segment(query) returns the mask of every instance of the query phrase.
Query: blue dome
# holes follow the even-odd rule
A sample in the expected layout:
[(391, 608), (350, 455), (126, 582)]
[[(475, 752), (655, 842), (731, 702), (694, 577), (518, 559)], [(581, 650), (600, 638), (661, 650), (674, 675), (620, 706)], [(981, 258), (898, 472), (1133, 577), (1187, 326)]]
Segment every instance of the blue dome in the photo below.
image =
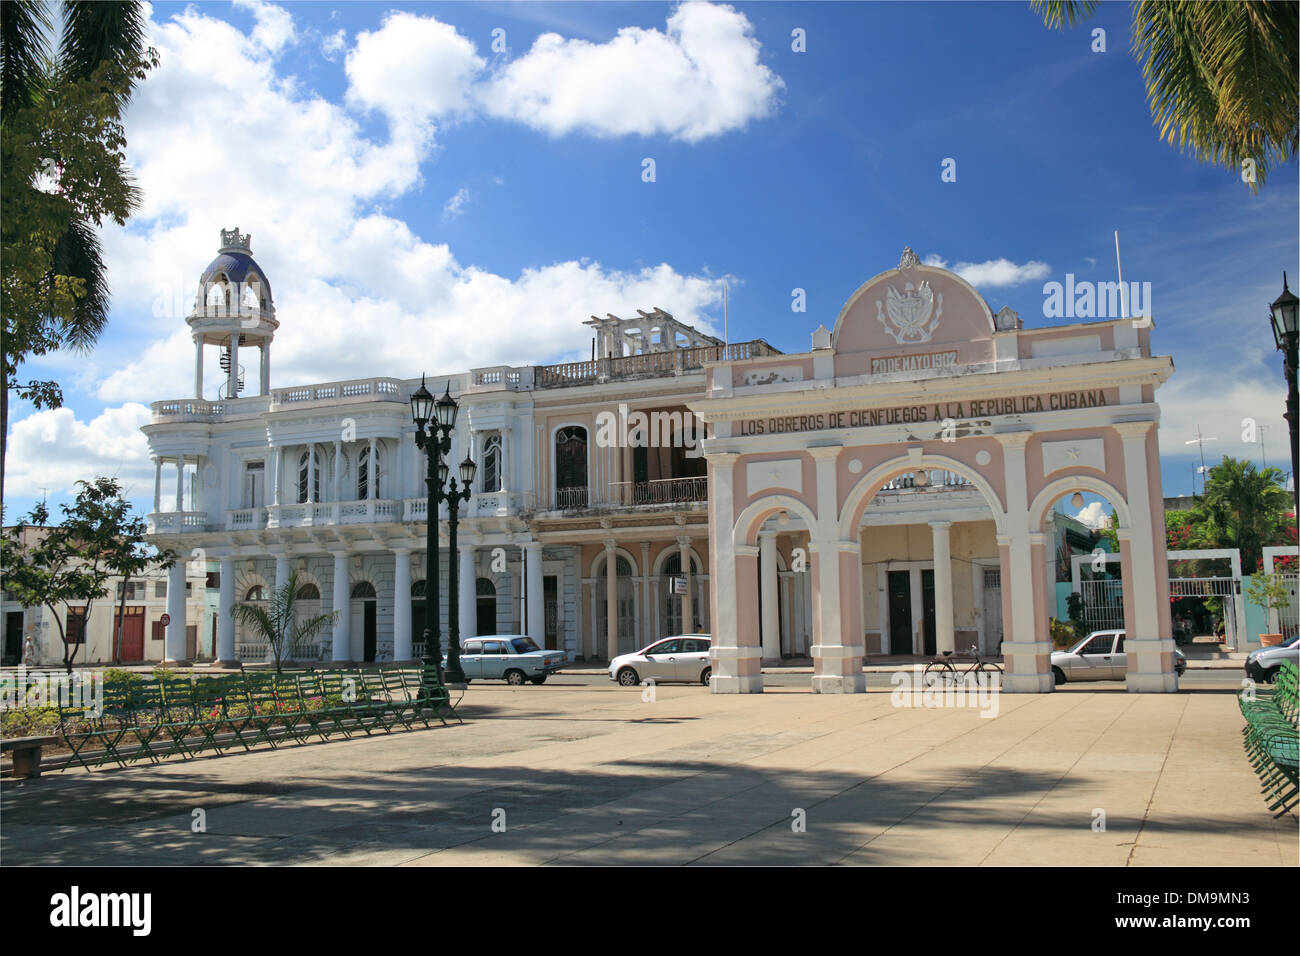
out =
[(224, 274), (231, 282), (245, 283), (249, 275), (255, 275), (264, 288), (268, 301), (273, 298), (269, 281), (261, 268), (249, 254), (240, 252), (222, 252), (206, 267), (199, 282), (206, 283), (219, 274)]

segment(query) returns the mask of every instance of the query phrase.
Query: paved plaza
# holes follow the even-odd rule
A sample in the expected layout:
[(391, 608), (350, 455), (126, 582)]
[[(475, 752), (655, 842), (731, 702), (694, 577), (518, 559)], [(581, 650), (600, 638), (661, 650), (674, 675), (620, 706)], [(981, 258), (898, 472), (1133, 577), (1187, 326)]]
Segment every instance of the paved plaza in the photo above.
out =
[(653, 696), (579, 675), (563, 675), (540, 687), (473, 684), (460, 707), (465, 725), (117, 770), (57, 773), (3, 785), (3, 860), (10, 865), (294, 864), (401, 865), (556, 864), (1217, 865), (1297, 865), (1297, 819), (1271, 820), (1241, 748), (1235, 673), (1175, 695), (1126, 694), (1122, 685), (1068, 686), (1054, 695), (1002, 695), (994, 719), (973, 708), (898, 708), (882, 675), (863, 696), (812, 695), (802, 674), (777, 676), (763, 695), (712, 695), (699, 686), (659, 686)]

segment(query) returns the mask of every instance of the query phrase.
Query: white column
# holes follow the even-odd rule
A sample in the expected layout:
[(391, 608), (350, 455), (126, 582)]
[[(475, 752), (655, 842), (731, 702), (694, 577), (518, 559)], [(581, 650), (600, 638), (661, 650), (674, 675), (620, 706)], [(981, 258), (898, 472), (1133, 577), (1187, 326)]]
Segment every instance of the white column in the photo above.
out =
[(270, 451), (271, 461), (273, 468), (273, 504), (279, 507), (282, 503), (282, 482), (283, 460), (283, 450), (281, 446), (272, 445)]
[(616, 574), (617, 558), (614, 539), (606, 539), (604, 543), (606, 563), (605, 568), (606, 575), (607, 627), (607, 659), (612, 661), (618, 654), (617, 578)]
[(155, 458), (154, 504), (153, 509), (154, 513), (160, 512), (161, 490), (161, 482), (162, 458)]
[(732, 482), (738, 453), (720, 452), (707, 457), (712, 479), (710, 490), (709, 519), (711, 593), (711, 612), (713, 619), (712, 642), (710, 657), (713, 673), (710, 686), (711, 693), (761, 693), (763, 685), (761, 670), (761, 647), (754, 646), (752, 635), (739, 633), (736, 591), (736, 554), (731, 542), (736, 518)]
[(176, 460), (176, 497), (174, 511), (179, 512), (184, 511), (184, 456), (179, 456)]
[(1178, 688), (1177, 676), (1173, 669), (1175, 646), (1171, 635), (1160, 635), (1160, 616), (1156, 601), (1164, 597), (1157, 593), (1158, 579), (1154, 546), (1155, 524), (1152, 513), (1147, 452), (1147, 436), (1154, 423), (1145, 421), (1121, 423), (1114, 426), (1122, 438), (1126, 497), (1129, 507), (1131, 524), (1128, 548), (1131, 580), (1124, 580), (1124, 588), (1131, 589), (1136, 633), (1126, 633), (1125, 648), (1129, 662), (1136, 660), (1136, 668), (1130, 664), (1126, 679), (1127, 690), (1131, 692), (1175, 692)]
[(216, 657), (218, 664), (222, 666), (234, 666), (238, 664), (235, 649), (235, 623), (231, 613), (235, 602), (235, 560), (231, 558), (222, 558), (220, 562), (220, 586), (219, 597)]
[(265, 340), (261, 344), (260, 383), (260, 394), (264, 396), (270, 394), (269, 383), (270, 361), (270, 348), (271, 344), (270, 340)]
[(377, 466), (376, 447), (375, 437), (371, 437), (369, 441), (369, 454), (367, 476), (367, 499), (372, 500), (376, 498), (376, 489), (378, 470)]
[(541, 542), (530, 542), (524, 546), (527, 569), (527, 628), (525, 633), (540, 647), (545, 647), (544, 606), (544, 594), (542, 564), (543, 551)]
[(194, 338), (195, 348), (195, 353), (194, 386), (196, 400), (202, 400), (203, 396), (203, 338), (200, 336)]
[(683, 536), (676, 539), (679, 547), (681, 572), (686, 582), (686, 592), (681, 598), (682, 633), (692, 633), (696, 631), (693, 618), (694, 581), (690, 556), (690, 537)]
[(776, 547), (776, 531), (764, 531), (759, 532), (759, 564), (761, 589), (760, 628), (764, 661), (780, 662), (780, 648), (777, 558)]
[(186, 596), (185, 591), (187, 562), (179, 559), (168, 571), (167, 613), (170, 618), (165, 630), (164, 649), (164, 663), (172, 664), (186, 662)]
[(404, 549), (395, 549), (394, 598), (393, 626), (394, 630), (393, 645), (393, 662), (408, 662), (413, 660), (412, 639), (411, 564), (411, 551)]
[(342, 477), (342, 444), (341, 440), (336, 440), (334, 444), (335, 445), (334, 466), (334, 479), (332, 485), (332, 497), (335, 502), (344, 501), (343, 490), (341, 485)]
[[(848, 631), (843, 616), (842, 597), (851, 605), (861, 606), (861, 570), (860, 547), (854, 530), (854, 540), (840, 540), (836, 467), (842, 448), (837, 446), (822, 446), (806, 449), (816, 464), (817, 520), (813, 535), (816, 546), (815, 556), (816, 594), (815, 636), (811, 652), (814, 663), (812, 690), (817, 693), (865, 693), (865, 677), (862, 670), (864, 648), (860, 619), (855, 623), (856, 633)], [(854, 570), (841, 579), (842, 564), (851, 565)], [(853, 561), (841, 561), (841, 554), (853, 554)]]
[(1014, 432), (995, 435), (1003, 448), (1007, 501), (1005, 520), (1005, 542), (1008, 547), (1009, 577), (1003, 576), (1002, 587), (1010, 592), (1011, 620), (1003, 625), (1010, 624), (1011, 641), (1004, 640), (1002, 647), (1005, 664), (1002, 685), (1004, 693), (1046, 693), (1055, 689), (1049, 664), (1051, 645), (1047, 634), (1038, 635), (1035, 614), (1033, 565), (1030, 536), (1025, 446), (1030, 436), (1030, 432)]
[(238, 398), (238, 363), (239, 333), (237, 329), (231, 334), (230, 347), (230, 366), (228, 375), (227, 394), (228, 399)]
[(475, 560), (476, 550), (474, 545), (458, 544), (459, 556), (459, 577), (458, 581), (460, 637), (462, 641), (477, 635), (477, 614), (476, 573)]
[(952, 576), (950, 534), (951, 521), (941, 520), (928, 522), (932, 530), (933, 545), (936, 634), (937, 651), (941, 653), (955, 651), (952, 587)]
[(350, 646), (350, 635), (351, 631), (350, 618), (351, 603), (349, 581), (349, 553), (345, 551), (331, 552), (334, 558), (334, 573), (332, 589), (333, 609), (338, 615), (333, 627), (332, 658), (333, 662), (346, 662), (351, 659)]
[(308, 470), (307, 477), (306, 501), (309, 505), (315, 503), (315, 486), (316, 482), (314, 444), (309, 443), (306, 445), (307, 459), (307, 468)]

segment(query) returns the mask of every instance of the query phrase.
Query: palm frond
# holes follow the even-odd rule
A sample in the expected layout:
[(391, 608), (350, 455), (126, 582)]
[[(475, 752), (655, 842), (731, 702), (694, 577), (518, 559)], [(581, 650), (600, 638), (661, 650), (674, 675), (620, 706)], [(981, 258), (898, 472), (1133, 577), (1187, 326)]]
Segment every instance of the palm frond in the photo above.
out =
[(1248, 158), (1256, 166), (1255, 189), (1265, 181), (1269, 167), (1294, 157), (1300, 132), (1300, 94), (1296, 80), (1300, 67), (1295, 37), (1300, 25), (1300, 8), (1294, 3), (1189, 3), (1170, 0), (1141, 0), (1134, 8), (1133, 51), (1141, 62), (1150, 107), (1161, 138), (1215, 165), (1238, 170)]
[(99, 238), (94, 226), (82, 220), (74, 220), (58, 241), (53, 252), (52, 263), (53, 274), (71, 276), (85, 281), (84, 294), (76, 301), (73, 318), (61, 324), (60, 337), (63, 344), (78, 350), (88, 350), (107, 327), (109, 316), (109, 291), (106, 267), (102, 259)]
[[(137, 2), (102, 2), (98, 0), (63, 0), (63, 29), (60, 50), (60, 69), (69, 80), (87, 79), (103, 61), (108, 60), (120, 63), (134, 59), (144, 52), (145, 24), (141, 4)], [(129, 94), (116, 97), (120, 108)]]
[(1083, 20), (1091, 17), (1100, 4), (1098, 0), (1031, 0), (1030, 7), (1041, 16), (1046, 26), (1051, 29), (1060, 29), (1066, 26), (1073, 27)]
[(41, 0), (8, 0), (0, 5), (0, 117), (32, 105), (34, 88), (43, 74), (48, 54), (45, 37), (51, 28), (48, 6)]

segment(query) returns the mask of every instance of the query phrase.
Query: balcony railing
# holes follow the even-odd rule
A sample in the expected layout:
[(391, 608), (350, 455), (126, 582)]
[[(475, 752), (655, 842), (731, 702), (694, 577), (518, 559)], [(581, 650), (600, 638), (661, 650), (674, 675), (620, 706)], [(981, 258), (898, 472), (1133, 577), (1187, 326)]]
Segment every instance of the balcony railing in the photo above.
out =
[(708, 501), (707, 477), (700, 476), (639, 482), (614, 482), (603, 488), (585, 486), (555, 489), (550, 501), (551, 508), (556, 511), (601, 511), (625, 508), (690, 506)]
[(388, 401), (403, 402), (401, 380), (393, 378), (371, 378), (366, 379), (342, 381), (308, 386), (272, 390), (272, 405), (288, 405), (310, 403), (336, 403), (342, 400)]
[(612, 502), (626, 507), (666, 505), (707, 501), (708, 495), (707, 478), (703, 476), (653, 480), (641, 482), (615, 482), (610, 485)]
[(206, 530), (208, 522), (208, 516), (206, 512), (168, 512), (164, 513), (152, 513), (147, 516), (151, 532), (178, 532), (190, 530)]
[(760, 339), (723, 346), (707, 346), (680, 349), (535, 367), (536, 388), (549, 388), (582, 385), (613, 380), (668, 376), (701, 369), (705, 363), (719, 361), (735, 361), (781, 353)]
[[(971, 488), (971, 482), (961, 474), (949, 471), (932, 469), (919, 472), (909, 472), (899, 475), (887, 482), (880, 489), (881, 493), (913, 491), (922, 492)], [(923, 478), (918, 482), (918, 474), (924, 474)]]

